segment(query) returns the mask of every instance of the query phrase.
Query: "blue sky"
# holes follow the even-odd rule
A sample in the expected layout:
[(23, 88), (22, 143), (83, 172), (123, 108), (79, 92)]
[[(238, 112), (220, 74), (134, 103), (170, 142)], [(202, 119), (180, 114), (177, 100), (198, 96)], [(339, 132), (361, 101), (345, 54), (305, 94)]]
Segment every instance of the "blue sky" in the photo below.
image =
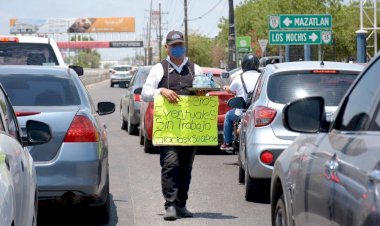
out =
[[(0, 34), (9, 34), (9, 19), (14, 18), (37, 18), (35, 19), (90, 17), (126, 17), (130, 16), (135, 17), (136, 27), (136, 32), (129, 34), (117, 34), (105, 36), (100, 36), (99, 39), (110, 39), (117, 40), (121, 39), (136, 40), (142, 40), (144, 37), (144, 28), (146, 30), (149, 14), (150, 0), (66, 0), (62, 1), (48, 0), (0, 0)], [(228, 17), (228, 0), (188, 0), (188, 26), (189, 32), (197, 31), (196, 32), (213, 38), (219, 31), (217, 26), (221, 17)], [(157, 10), (160, 2), (163, 14), (162, 21), (164, 29), (162, 32), (164, 36), (170, 30), (184, 30), (183, 22), (184, 8), (184, 0), (153, 0), (152, 6), (153, 10)], [(133, 55), (139, 50), (125, 49), (109, 50), (103, 49), (99, 51), (106, 60), (111, 60)], [(234, 0), (235, 5), (240, 4), (244, 0)], [(156, 34), (156, 31), (152, 31), (152, 36)]]

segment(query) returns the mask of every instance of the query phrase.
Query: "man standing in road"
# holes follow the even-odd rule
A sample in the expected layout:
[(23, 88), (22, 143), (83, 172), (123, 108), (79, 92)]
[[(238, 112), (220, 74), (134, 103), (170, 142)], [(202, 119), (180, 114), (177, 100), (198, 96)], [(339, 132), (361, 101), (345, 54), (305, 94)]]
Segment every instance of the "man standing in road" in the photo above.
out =
[[(143, 87), (142, 94), (142, 99), (147, 102), (154, 102), (154, 96), (161, 95), (167, 99), (170, 103), (175, 104), (179, 101), (181, 95), (191, 95), (190, 91), (185, 88), (192, 87), (193, 79), (195, 75), (203, 74), (202, 69), (197, 65), (191, 62), (185, 55), (186, 51), (184, 38), (182, 33), (178, 31), (170, 31), (166, 38), (166, 43), (165, 47), (167, 52), (167, 58), (160, 63), (153, 66)], [(179, 217), (192, 217), (193, 215), (186, 207), (186, 202), (188, 198), (188, 192), (190, 185), (192, 167), (196, 151), (196, 147), (192, 146), (160, 146), (161, 183), (163, 195), (165, 199), (165, 206), (166, 212), (164, 215), (164, 220), (175, 220)]]

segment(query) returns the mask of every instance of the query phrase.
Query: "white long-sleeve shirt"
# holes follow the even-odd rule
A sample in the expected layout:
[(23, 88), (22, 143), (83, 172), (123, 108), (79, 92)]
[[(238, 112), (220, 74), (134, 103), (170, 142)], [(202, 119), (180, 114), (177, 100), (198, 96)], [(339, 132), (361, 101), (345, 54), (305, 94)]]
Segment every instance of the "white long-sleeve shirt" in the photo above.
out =
[[(148, 102), (153, 102), (156, 95), (160, 95), (161, 88), (157, 88), (164, 75), (164, 71), (163, 67), (161, 63), (158, 63), (152, 67), (144, 85), (141, 94), (143, 101)], [(169, 57), (168, 56), (166, 60), (167, 60), (171, 66), (175, 70), (179, 73), (182, 71), (183, 67), (187, 64), (188, 59), (187, 56), (179, 67), (173, 63), (171, 62)], [(203, 72), (199, 65), (194, 64), (194, 76), (203, 74)]]

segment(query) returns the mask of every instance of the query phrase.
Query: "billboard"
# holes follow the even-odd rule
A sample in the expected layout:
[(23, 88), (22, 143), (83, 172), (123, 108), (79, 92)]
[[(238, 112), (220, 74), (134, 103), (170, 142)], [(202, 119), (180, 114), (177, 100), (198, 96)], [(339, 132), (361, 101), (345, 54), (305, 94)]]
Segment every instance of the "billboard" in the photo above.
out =
[(135, 32), (135, 17), (124, 17), (102, 18), (91, 18), (86, 17), (82, 18), (75, 18), (67, 19), (63, 18), (51, 19), (10, 19), (10, 34), (37, 34), (60, 33), (86, 33), (109, 32)]

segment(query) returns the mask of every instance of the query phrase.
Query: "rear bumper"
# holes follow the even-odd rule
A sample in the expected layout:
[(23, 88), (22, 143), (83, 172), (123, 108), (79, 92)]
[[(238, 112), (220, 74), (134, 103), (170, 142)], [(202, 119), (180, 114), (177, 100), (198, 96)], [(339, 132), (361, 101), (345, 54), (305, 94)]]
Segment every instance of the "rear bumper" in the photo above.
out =
[(129, 83), (131, 80), (131, 78), (121, 78), (123, 79), (115, 78), (111, 78), (110, 80), (112, 84), (118, 84), (120, 82), (125, 82)]
[[(60, 199), (66, 192), (72, 192), (78, 197), (92, 197), (96, 199), (100, 199), (104, 196), (105, 188), (107, 184), (108, 166), (108, 153), (102, 153), (98, 148), (98, 143), (64, 143), (61, 148), (58, 155), (53, 160), (46, 162), (35, 162), (35, 166), (37, 174), (37, 180), (39, 200)], [(101, 158), (98, 156), (104, 156)]]

